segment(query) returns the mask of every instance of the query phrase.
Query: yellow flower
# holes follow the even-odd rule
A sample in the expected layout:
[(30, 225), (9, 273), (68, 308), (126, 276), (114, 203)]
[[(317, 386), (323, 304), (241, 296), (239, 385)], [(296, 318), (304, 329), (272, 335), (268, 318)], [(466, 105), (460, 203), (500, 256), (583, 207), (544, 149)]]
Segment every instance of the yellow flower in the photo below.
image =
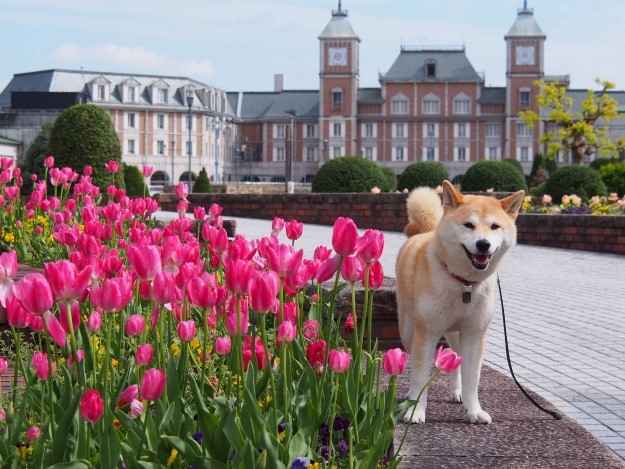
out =
[(18, 455), (21, 460), (25, 460), (29, 458), (33, 451), (32, 447), (28, 446), (18, 446), (16, 449), (18, 453)]
[(178, 453), (178, 451), (174, 448), (173, 447), (168, 458), (166, 462), (166, 466), (171, 466), (175, 461), (177, 457)]
[(117, 368), (119, 363), (117, 359), (112, 358), (111, 361), (111, 365), (113, 368)]
[(122, 425), (119, 419), (117, 418), (115, 418), (112, 423), (114, 429), (119, 431)]
[(201, 347), (201, 343), (200, 341), (197, 337), (193, 339), (190, 344), (192, 349), (195, 351), (198, 351)]
[(314, 462), (316, 463), (310, 463), (307, 469), (321, 469), (321, 466), (319, 462)]
[(174, 342), (170, 345), (170, 352), (176, 357), (178, 357), (180, 355), (181, 351), (181, 349), (178, 343)]
[(13, 243), (15, 240), (15, 236), (13, 233), (9, 232), (6, 232), (4, 236), (4, 241), (8, 243)]

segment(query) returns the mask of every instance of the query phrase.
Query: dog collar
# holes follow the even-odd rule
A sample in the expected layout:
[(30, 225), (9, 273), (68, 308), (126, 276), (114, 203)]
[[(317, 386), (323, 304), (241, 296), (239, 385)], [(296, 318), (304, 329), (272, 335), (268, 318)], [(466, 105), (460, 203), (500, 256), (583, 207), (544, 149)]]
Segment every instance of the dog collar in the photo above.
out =
[(445, 263), (441, 262), (444, 269), (450, 276), (462, 284), (463, 290), (462, 295), (462, 299), (464, 304), (468, 304), (472, 302), (472, 297), (473, 287), (480, 282), (475, 282), (469, 281), (451, 272), (448, 267)]

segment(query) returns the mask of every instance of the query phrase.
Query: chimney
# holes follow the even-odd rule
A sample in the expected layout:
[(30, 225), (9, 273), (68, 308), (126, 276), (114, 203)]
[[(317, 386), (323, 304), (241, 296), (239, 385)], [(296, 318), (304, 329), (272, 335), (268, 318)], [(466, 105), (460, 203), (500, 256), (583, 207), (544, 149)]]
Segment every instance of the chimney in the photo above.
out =
[(284, 88), (284, 75), (282, 74), (275, 74), (274, 77), (274, 92), (280, 93), (283, 92)]

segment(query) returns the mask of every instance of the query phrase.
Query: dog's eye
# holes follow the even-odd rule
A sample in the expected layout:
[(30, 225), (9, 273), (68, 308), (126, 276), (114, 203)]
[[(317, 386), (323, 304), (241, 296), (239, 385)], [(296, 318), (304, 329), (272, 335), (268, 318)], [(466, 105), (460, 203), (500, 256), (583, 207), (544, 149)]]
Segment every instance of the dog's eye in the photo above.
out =
[(497, 230), (501, 228), (498, 224), (492, 224), (491, 226), (491, 230)]
[(464, 224), (464, 228), (465, 226), (466, 228), (471, 230), (475, 229), (475, 225), (473, 223), (469, 222), (468, 222)]

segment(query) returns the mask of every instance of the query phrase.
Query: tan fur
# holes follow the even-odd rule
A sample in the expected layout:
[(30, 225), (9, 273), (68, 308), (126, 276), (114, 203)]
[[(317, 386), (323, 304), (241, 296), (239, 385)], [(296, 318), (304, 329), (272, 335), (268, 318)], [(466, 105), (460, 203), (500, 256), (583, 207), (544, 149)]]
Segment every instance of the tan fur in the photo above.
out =
[[(525, 194), (521, 191), (501, 201), (491, 197), (462, 195), (449, 181), (443, 183), (442, 205), (436, 191), (421, 188), (414, 191), (407, 200), (409, 223), (405, 230), (410, 236), (399, 252), (396, 265), (398, 317), (402, 343), (409, 353), (412, 363), (411, 385), (408, 398), (414, 399), (427, 381), (434, 358), (436, 343), (442, 335), (448, 334), (458, 351), (464, 357), (463, 372), (457, 371), (454, 398), (463, 401), (470, 421), (476, 423), (490, 423), (491, 418), (480, 406), (477, 393), (485, 335), (494, 307), (494, 274), (504, 253), (516, 243), (515, 221)], [(479, 269), (473, 264), (475, 256), (480, 254), (476, 249), (478, 239), (490, 242), (491, 257), (487, 267)], [(404, 416), (407, 421), (424, 422), (427, 396), (425, 392), (419, 403)], [(463, 284), (449, 273), (475, 283), (472, 293), (472, 301), (468, 305), (462, 302)]]

